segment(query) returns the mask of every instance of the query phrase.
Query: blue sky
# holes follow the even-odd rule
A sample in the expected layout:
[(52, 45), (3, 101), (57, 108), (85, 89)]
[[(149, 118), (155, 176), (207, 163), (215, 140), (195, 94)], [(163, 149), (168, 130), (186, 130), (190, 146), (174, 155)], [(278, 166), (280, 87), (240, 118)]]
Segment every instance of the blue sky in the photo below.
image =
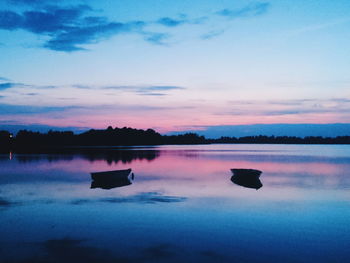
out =
[(271, 1), (221, 1), (207, 0), (181, 1), (159, 0), (135, 1), (131, 0), (105, 1), (1, 0), (0, 5), (0, 125), (38, 125), (103, 128), (109, 126), (130, 126), (140, 128), (154, 128), (162, 132), (196, 129), (200, 127), (283, 123), (347, 123), (350, 116), (350, 3), (346, 0), (326, 1), (277, 0)]

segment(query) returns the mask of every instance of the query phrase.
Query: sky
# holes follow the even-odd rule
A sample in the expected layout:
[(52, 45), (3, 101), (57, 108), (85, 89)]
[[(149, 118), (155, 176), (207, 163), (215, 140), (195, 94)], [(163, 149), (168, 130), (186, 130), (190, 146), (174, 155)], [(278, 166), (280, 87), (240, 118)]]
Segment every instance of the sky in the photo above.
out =
[(349, 123), (350, 117), (350, 0), (282, 0), (260, 1), (236, 0), (120, 0), (116, 1), (100, 0), (71, 1), (35, 0), (0, 0), (0, 127), (71, 127), (78, 129), (116, 127), (152, 128), (163, 133), (178, 131), (203, 130), (240, 125), (265, 124), (311, 124)]

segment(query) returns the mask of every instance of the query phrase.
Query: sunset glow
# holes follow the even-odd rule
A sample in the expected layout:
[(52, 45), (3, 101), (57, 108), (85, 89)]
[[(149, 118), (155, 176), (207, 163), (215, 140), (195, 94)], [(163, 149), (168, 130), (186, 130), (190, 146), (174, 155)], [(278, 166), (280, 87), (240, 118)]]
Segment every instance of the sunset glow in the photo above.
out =
[(296, 124), (314, 123), (318, 124), (337, 123), (348, 123), (350, 118), (350, 55), (349, 51), (350, 41), (350, 5), (348, 0), (330, 1), (269, 1), (186, 1), (166, 2), (158, 0), (145, 1), (61, 1), (57, 4), (51, 1), (9, 1), (0, 2), (0, 125), (25, 125), (29, 127), (40, 125), (54, 127), (105, 128), (109, 125), (121, 127), (153, 128), (160, 132), (199, 130), (210, 126), (283, 123)]

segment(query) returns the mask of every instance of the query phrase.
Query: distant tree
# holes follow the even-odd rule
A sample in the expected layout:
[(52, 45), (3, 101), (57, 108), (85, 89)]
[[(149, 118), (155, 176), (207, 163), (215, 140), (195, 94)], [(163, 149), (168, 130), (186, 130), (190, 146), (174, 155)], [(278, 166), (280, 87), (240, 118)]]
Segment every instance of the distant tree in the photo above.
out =
[(6, 131), (0, 131), (0, 151), (8, 151), (10, 148), (12, 144), (12, 139), (13, 141), (12, 134), (10, 132)]

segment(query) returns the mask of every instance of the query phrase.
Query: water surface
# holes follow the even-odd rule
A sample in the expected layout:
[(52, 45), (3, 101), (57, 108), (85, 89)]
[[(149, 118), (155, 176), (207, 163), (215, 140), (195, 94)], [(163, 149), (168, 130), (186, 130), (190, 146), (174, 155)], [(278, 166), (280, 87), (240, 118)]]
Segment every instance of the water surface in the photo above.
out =
[[(126, 149), (117, 148), (102, 152), (73, 154), (0, 155), (0, 262), (193, 262), (346, 262), (350, 240), (350, 147), (338, 145), (198, 145), (189, 146), (134, 147)], [(91, 172), (114, 170), (132, 168), (135, 175), (132, 184), (107, 190), (97, 188), (91, 189)], [(260, 178), (263, 185), (259, 190), (240, 186), (232, 182), (230, 168), (251, 168), (264, 171)]]

